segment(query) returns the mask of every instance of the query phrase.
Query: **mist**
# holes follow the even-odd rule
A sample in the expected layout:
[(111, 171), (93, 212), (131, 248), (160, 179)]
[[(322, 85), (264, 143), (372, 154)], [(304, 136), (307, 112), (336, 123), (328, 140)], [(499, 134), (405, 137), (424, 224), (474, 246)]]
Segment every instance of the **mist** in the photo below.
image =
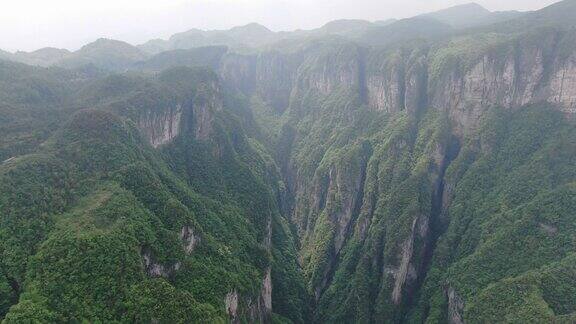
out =
[[(134, 44), (139, 44), (151, 39), (166, 38), (175, 33), (194, 28), (207, 30), (224, 29), (253, 22), (262, 24), (275, 31), (316, 28), (331, 20), (340, 19), (351, 19), (382, 20), (392, 18), (404, 18), (469, 2), (468, 0), (315, 0), (172, 0), (111, 0), (89, 1), (59, 0), (46, 1), (42, 0), (22, 0), (4, 3), (0, 18), (0, 49), (11, 51), (21, 50), (30, 51), (45, 47), (54, 47), (75, 50), (96, 39), (103, 37), (121, 40)], [(478, 0), (477, 3), (492, 11), (517, 10), (529, 11), (541, 8), (557, 1), (555, 0)]]

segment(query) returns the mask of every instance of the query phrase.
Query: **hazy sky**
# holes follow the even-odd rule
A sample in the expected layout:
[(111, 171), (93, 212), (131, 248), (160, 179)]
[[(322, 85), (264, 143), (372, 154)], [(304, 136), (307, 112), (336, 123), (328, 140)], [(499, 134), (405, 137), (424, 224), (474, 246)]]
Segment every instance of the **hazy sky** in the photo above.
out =
[[(470, 2), (470, 0), (0, 0), (0, 48), (11, 51), (20, 50), (32, 50), (48, 46), (67, 48), (73, 50), (100, 37), (114, 38), (137, 44), (153, 38), (165, 38), (174, 33), (193, 28), (210, 29), (223, 29), (252, 22), (258, 22), (274, 30), (308, 29), (317, 27), (331, 20), (343, 18), (358, 18), (372, 20), (409, 17), (422, 13), (441, 9), (451, 6)], [(476, 2), (491, 10), (532, 10), (544, 7), (559, 0), (477, 0)]]

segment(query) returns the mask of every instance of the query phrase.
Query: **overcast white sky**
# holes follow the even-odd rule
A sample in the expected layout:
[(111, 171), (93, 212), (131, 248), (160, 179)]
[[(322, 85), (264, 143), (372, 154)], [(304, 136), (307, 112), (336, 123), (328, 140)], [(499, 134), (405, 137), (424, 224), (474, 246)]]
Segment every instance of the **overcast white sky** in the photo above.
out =
[[(73, 50), (100, 37), (114, 38), (137, 44), (153, 38), (165, 38), (174, 33), (194, 28), (209, 29), (223, 29), (252, 22), (258, 22), (274, 30), (308, 29), (317, 27), (331, 20), (343, 18), (358, 18), (372, 20), (409, 17), (425, 12), (433, 11), (459, 4), (471, 2), (470, 0), (0, 0), (0, 48), (11, 51), (20, 50), (33, 50), (48, 46), (67, 48)], [(544, 7), (559, 0), (477, 0), (476, 2), (491, 10), (532, 10)]]

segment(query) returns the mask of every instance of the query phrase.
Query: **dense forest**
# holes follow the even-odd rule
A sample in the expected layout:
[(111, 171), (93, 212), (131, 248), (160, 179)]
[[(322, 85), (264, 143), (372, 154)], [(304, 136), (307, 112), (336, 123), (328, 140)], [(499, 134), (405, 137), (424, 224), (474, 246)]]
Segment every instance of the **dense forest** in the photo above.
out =
[(565, 0), (535, 12), (491, 12), (473, 3), (403, 20), (373, 22), (352, 20), (335, 21), (315, 30), (275, 33), (256, 23), (223, 31), (193, 30), (137, 46), (103, 38), (74, 52), (52, 49), (18, 53), (0, 52), (0, 322), (8, 323), (574, 323), (576, 317), (576, 0)]

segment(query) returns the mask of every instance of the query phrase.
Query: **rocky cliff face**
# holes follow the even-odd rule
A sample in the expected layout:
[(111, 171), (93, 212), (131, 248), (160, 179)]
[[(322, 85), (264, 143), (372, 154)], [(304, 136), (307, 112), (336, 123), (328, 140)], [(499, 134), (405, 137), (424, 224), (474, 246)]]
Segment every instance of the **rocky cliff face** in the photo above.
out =
[(543, 31), (534, 35), (503, 41), (497, 40), (487, 46), (479, 48), (466, 48), (458, 44), (452, 45), (459, 54), (447, 54), (443, 51), (419, 45), (395, 50), (364, 50), (353, 45), (308, 46), (296, 53), (269, 52), (249, 57), (233, 56), (223, 61), (221, 71), (224, 80), (249, 95), (258, 95), (281, 112), (288, 107), (289, 94), (299, 98), (308, 91), (322, 95), (333, 93), (339, 89), (355, 89), (370, 109), (394, 113), (405, 110), (412, 114), (430, 107), (450, 112), (457, 132), (464, 132), (475, 127), (482, 112), (487, 106), (518, 107), (531, 103), (545, 101), (557, 104), (560, 110), (572, 115), (576, 109), (574, 86), (576, 54), (574, 50), (565, 46), (574, 36), (574, 32)]
[(152, 146), (156, 148), (170, 143), (177, 137), (184, 132), (186, 136), (191, 135), (198, 140), (208, 140), (212, 133), (215, 114), (223, 110), (223, 97), (220, 84), (216, 81), (212, 81), (199, 84), (191, 99), (183, 100), (178, 104), (173, 107), (162, 109), (155, 108), (152, 110), (138, 112), (137, 123), (138, 128)]
[(157, 147), (166, 144), (170, 142), (179, 135), (181, 129), (182, 109), (182, 105), (177, 105), (177, 106), (162, 112), (147, 112), (141, 115), (138, 121), (138, 127), (153, 147)]
[(430, 106), (449, 111), (458, 132), (464, 132), (475, 127), (484, 110), (490, 106), (500, 106), (506, 108), (513, 108), (532, 103), (545, 101), (557, 104), (559, 109), (569, 114), (575, 110), (573, 79), (575, 74), (574, 65), (575, 52), (563, 53), (559, 48), (570, 35), (559, 35), (553, 32), (547, 32), (536, 38), (521, 39), (511, 45), (507, 43), (478, 54), (479, 58), (466, 68), (456, 65), (443, 71), (442, 75), (430, 86)]
[(380, 52), (373, 53), (369, 59), (366, 67), (367, 73), (366, 89), (368, 101), (367, 102), (370, 109), (391, 113), (395, 113), (406, 110), (415, 115), (425, 102), (426, 85), (427, 77), (427, 66), (425, 54), (420, 48), (413, 51), (401, 51), (396, 53)]
[(321, 167), (317, 170), (312, 184), (306, 183), (304, 176), (299, 179), (301, 186), (296, 197), (293, 219), (301, 234), (304, 239), (304, 266), (312, 279), (311, 284), (317, 301), (330, 281), (341, 251), (349, 237), (359, 213), (363, 200), (363, 191), (366, 174), (366, 167), (370, 153), (369, 146), (352, 151), (350, 155), (338, 160), (330, 161), (328, 165)]
[[(440, 224), (450, 221), (447, 212), (453, 197), (454, 183), (445, 183), (444, 175), (450, 163), (458, 154), (460, 142), (477, 130), (489, 107), (499, 107), (510, 110), (529, 104), (548, 102), (567, 115), (573, 115), (575, 110), (576, 50), (562, 45), (575, 33), (545, 30), (531, 35), (488, 40), (482, 46), (469, 48), (466, 41), (455, 41), (435, 47), (423, 44), (387, 49), (364, 49), (352, 44), (326, 44), (304, 47), (297, 53), (269, 52), (243, 60), (238, 66), (228, 60), (221, 75), (228, 83), (249, 96), (257, 96), (280, 113), (287, 110), (290, 119), (281, 139), (282, 167), (290, 198), (287, 207), (301, 242), (300, 262), (307, 276), (309, 288), (319, 305), (318, 320), (344, 320), (349, 318), (323, 313), (324, 306), (360, 294), (375, 302), (371, 305), (349, 306), (357, 321), (367, 318), (397, 318), (408, 305), (422, 284), (430, 264)], [(447, 124), (424, 130), (429, 126), (415, 125), (402, 131), (411, 135), (384, 149), (374, 147), (376, 154), (361, 150), (358, 141), (367, 130), (354, 129), (364, 114), (362, 110), (407, 118), (408, 124), (421, 119), (430, 121), (430, 113)], [(462, 321), (463, 299), (452, 289), (445, 292), (449, 307), (449, 318), (454, 324)], [(377, 285), (360, 292), (356, 290), (368, 272), (372, 277), (365, 285)], [(367, 254), (354, 267), (349, 264), (359, 256), (348, 253)], [(340, 281), (343, 277), (356, 278), (353, 287)], [(395, 170), (391, 165), (411, 165), (413, 169)], [(405, 204), (391, 205), (392, 201), (408, 199)], [(381, 143), (388, 134), (372, 143)], [(407, 205), (409, 201), (417, 202), (418, 206)], [(383, 168), (378, 171), (371, 170), (376, 166)], [(379, 127), (386, 129), (384, 121)]]
[[(353, 44), (331, 43), (305, 46), (295, 52), (271, 51), (253, 55), (225, 54), (219, 69), (223, 83), (249, 97), (256, 96), (280, 114), (287, 112), (288, 119), (279, 145), (284, 181), (288, 186), (284, 209), (290, 216), (301, 244), (300, 261), (308, 280), (308, 286), (319, 306), (317, 319), (350, 320), (344, 316), (322, 313), (330, 303), (341, 303), (359, 294), (371, 301), (371, 305), (345, 305), (358, 321), (402, 317), (421, 286), (430, 265), (440, 225), (450, 221), (447, 211), (453, 199), (455, 183), (445, 183), (444, 175), (449, 165), (458, 153), (461, 141), (476, 132), (489, 107), (500, 107), (510, 111), (529, 104), (548, 102), (567, 115), (576, 114), (576, 50), (565, 45), (575, 32), (543, 31), (530, 36), (490, 39), (480, 47), (468, 48), (466, 42), (456, 41), (436, 46), (421, 44), (385, 49), (366, 49)], [(196, 139), (205, 141), (212, 138), (217, 113), (222, 110), (223, 102), (220, 86), (209, 82), (203, 84), (188, 104), (156, 117), (145, 116), (139, 124), (154, 147), (168, 143), (185, 130)], [(270, 321), (272, 310), (272, 270), (267, 268), (262, 279), (261, 292), (256, 296), (246, 296), (232, 290), (223, 298), (230, 320)], [(443, 290), (447, 303), (448, 319), (455, 324), (463, 321), (464, 300), (453, 287)], [(185, 230), (182, 235), (188, 249), (193, 250), (195, 242)], [(264, 245), (270, 250), (271, 231), (269, 223)], [(393, 127), (384, 116), (404, 121)], [(342, 282), (342, 278), (352, 278), (353, 284)], [(374, 124), (366, 123), (366, 119), (374, 118)]]

